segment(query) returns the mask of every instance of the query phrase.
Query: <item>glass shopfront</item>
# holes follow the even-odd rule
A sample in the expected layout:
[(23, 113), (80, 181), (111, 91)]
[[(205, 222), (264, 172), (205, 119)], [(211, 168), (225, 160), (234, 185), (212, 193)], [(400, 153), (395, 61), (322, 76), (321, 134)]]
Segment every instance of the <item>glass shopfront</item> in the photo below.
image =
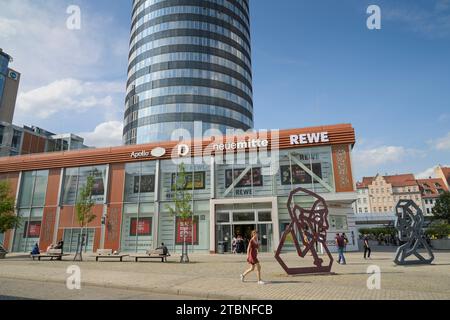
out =
[(130, 163), (125, 166), (125, 191), (124, 201), (121, 245), (121, 250), (127, 252), (145, 252), (153, 248), (154, 242), (154, 224), (158, 222), (154, 220), (155, 206), (156, 170), (156, 161), (146, 161), (148, 162)]
[[(64, 230), (64, 253), (76, 253), (77, 247), (79, 245), (79, 241), (81, 234), (81, 228), (68, 228)], [(85, 241), (84, 252), (92, 252), (94, 245), (94, 240), (96, 229), (94, 228), (86, 228), (82, 231), (85, 236)]]
[(43, 208), (45, 204), (47, 185), (49, 171), (47, 170), (39, 171), (25, 172), (22, 174), (18, 205), (18, 215), (20, 218), (20, 223), (15, 232), (13, 247), (13, 252), (30, 252), (36, 243), (38, 243), (41, 235), (41, 229), (43, 213)]
[[(258, 205), (248, 205), (253, 208), (247, 209), (234, 209), (239, 206), (233, 205), (228, 207), (233, 207), (233, 209), (224, 206), (216, 212), (216, 251), (221, 252), (222, 250), (226, 253), (245, 253), (253, 230), (257, 230), (259, 234), (260, 252), (272, 252), (273, 248), (273, 234), (272, 209), (266, 205), (256, 204)], [(242, 205), (241, 207), (246, 207), (247, 205)]]
[(154, 213), (155, 207), (154, 203), (141, 203), (139, 204), (128, 204), (124, 206), (122, 230), (122, 235), (121, 250), (125, 252), (145, 252), (153, 248), (153, 233)]

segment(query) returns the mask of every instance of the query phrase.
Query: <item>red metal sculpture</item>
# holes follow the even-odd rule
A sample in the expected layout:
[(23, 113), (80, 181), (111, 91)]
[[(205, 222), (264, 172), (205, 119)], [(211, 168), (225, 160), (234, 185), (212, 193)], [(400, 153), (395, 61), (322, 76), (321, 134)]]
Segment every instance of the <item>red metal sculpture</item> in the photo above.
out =
[[(298, 188), (290, 193), (287, 205), (291, 219), (291, 222), (282, 235), (275, 257), (287, 274), (292, 275), (319, 273), (330, 273), (332, 266), (334, 260), (326, 245), (327, 231), (329, 229), (328, 218), (328, 208), (324, 199), (315, 193), (303, 188)], [(298, 254), (302, 259), (310, 252), (314, 260), (314, 267), (296, 267), (290, 268), (282, 259), (280, 255), (285, 243), (286, 237), (291, 234)], [(296, 204), (293, 197), (302, 193), (313, 198), (313, 205), (309, 208), (303, 208)], [(316, 245), (320, 243), (324, 251), (329, 256), (329, 263), (324, 266), (324, 260), (318, 256)], [(302, 238), (303, 250), (298, 240), (298, 235), (301, 240)]]

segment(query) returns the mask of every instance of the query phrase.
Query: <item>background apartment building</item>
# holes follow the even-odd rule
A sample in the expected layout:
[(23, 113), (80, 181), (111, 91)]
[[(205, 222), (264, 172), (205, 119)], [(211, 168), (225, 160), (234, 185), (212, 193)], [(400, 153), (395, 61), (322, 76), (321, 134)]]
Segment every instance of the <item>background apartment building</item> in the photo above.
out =
[(444, 167), (440, 165), (435, 169), (435, 174), (434, 172), (435, 178), (443, 179), (442, 180), (443, 182), (447, 188), (448, 189), (450, 189), (450, 167)]
[(394, 212), (395, 207), (399, 200), (413, 200), (418, 206), (422, 206), (421, 192), (413, 174), (401, 174), (403, 175), (384, 176), (378, 175), (374, 177), (364, 177), (362, 182), (357, 185), (358, 193), (358, 199), (355, 206), (356, 210), (356, 213), (389, 213)]
[(76, 135), (70, 133), (66, 134), (56, 134), (35, 126), (30, 127), (26, 126), (22, 127), (12, 124), (15, 110), (16, 100), (21, 76), (20, 73), (9, 68), (9, 64), (13, 61), (12, 57), (6, 53), (0, 47), (0, 157), (5, 157), (50, 152), (57, 152), (89, 148), (84, 143), (84, 139)]
[(0, 157), (14, 156), (48, 152), (57, 152), (89, 148), (84, 143), (84, 139), (73, 134), (55, 134), (35, 126), (29, 127), (19, 127), (9, 123), (4, 122), (0, 122)]
[[(416, 180), (413, 174), (403, 174), (399, 175), (384, 176), (378, 175), (374, 177), (364, 177), (362, 182), (357, 183), (357, 200), (353, 207), (356, 214), (395, 214), (395, 207), (400, 200), (413, 200), (423, 210), (424, 214), (431, 214), (437, 199), (441, 194), (448, 190), (447, 186), (441, 178), (433, 178)], [(446, 172), (445, 168), (441, 168), (441, 172)]]
[(420, 189), (422, 194), (422, 205), (424, 214), (428, 215), (432, 214), (432, 210), (434, 207), (439, 196), (445, 192), (449, 190), (442, 179), (435, 179), (429, 178), (431, 179), (423, 179), (417, 180)]

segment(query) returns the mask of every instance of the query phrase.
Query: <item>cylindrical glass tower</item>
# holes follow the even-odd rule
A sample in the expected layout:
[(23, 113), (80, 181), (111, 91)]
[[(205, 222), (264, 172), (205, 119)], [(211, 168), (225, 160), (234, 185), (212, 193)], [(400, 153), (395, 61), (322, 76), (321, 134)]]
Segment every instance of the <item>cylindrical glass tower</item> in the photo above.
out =
[(253, 127), (252, 78), (249, 9), (249, 0), (134, 0), (133, 6), (126, 103), (124, 121), (124, 144), (138, 144), (170, 140), (173, 130), (180, 128), (189, 130), (193, 137), (194, 121), (203, 121), (203, 132), (213, 127), (225, 133), (227, 129), (232, 128), (248, 130)]

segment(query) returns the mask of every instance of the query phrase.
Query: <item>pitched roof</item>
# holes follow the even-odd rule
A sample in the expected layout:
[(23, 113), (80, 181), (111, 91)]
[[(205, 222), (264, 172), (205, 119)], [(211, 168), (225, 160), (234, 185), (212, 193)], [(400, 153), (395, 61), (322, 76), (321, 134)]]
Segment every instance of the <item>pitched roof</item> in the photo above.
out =
[(448, 185), (450, 185), (450, 167), (441, 167), (443, 173), (447, 181)]
[[(399, 175), (383, 176), (386, 182), (390, 184), (394, 187), (414, 186), (417, 185), (416, 179), (415, 178), (413, 174), (403, 174)], [(372, 184), (376, 177), (364, 177), (361, 183), (360, 183), (356, 186), (360, 185), (359, 189), (360, 188), (366, 188), (371, 184)]]
[(434, 198), (439, 197), (440, 193), (439, 190), (448, 191), (448, 189), (442, 179), (420, 179), (416, 181), (418, 182), (423, 197), (432, 198)]

